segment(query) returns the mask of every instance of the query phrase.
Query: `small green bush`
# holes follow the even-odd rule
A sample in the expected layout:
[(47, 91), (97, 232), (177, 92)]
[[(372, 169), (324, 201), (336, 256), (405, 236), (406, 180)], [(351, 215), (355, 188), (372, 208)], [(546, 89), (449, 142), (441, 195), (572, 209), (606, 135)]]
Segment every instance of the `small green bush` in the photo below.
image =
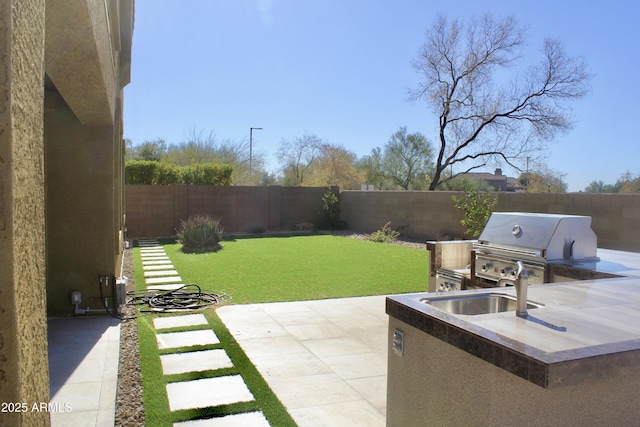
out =
[(330, 186), (322, 196), (323, 210), (322, 218), (319, 224), (317, 225), (319, 229), (330, 230), (338, 230), (347, 228), (346, 223), (340, 219), (340, 205), (338, 197), (335, 195)]
[(481, 233), (489, 219), (497, 203), (497, 195), (489, 192), (482, 192), (468, 184), (465, 184), (464, 189), (465, 193), (463, 197), (452, 196), (452, 199), (455, 203), (455, 207), (464, 211), (464, 218), (460, 221), (462, 225), (466, 227), (465, 233), (472, 238), (477, 238)]
[(178, 233), (179, 242), (182, 244), (182, 251), (186, 253), (194, 253), (213, 252), (223, 248), (220, 244), (223, 234), (223, 228), (220, 223), (220, 219), (215, 219), (208, 216), (193, 216), (186, 221), (182, 221), (181, 228)]
[(369, 235), (369, 240), (376, 242), (383, 243), (391, 243), (397, 240), (400, 234), (399, 232), (391, 228), (391, 222), (387, 222), (381, 229), (374, 232)]

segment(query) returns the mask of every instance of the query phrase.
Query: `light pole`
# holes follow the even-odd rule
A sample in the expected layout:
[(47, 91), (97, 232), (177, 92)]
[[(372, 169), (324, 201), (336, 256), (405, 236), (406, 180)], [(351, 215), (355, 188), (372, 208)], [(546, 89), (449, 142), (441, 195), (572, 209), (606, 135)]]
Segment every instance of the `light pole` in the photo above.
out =
[(263, 130), (263, 128), (255, 128), (251, 127), (250, 130), (250, 157), (249, 161), (250, 173), (250, 177), (252, 177), (252, 134), (253, 130)]

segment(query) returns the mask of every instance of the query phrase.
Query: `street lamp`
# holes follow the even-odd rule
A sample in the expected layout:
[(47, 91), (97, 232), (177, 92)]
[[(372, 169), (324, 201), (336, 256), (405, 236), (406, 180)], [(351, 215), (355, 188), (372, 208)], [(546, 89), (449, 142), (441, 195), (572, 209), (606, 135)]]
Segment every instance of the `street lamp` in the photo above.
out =
[(249, 161), (250, 173), (250, 178), (252, 175), (252, 134), (253, 130), (263, 130), (263, 128), (255, 128), (251, 127), (250, 130), (250, 157)]

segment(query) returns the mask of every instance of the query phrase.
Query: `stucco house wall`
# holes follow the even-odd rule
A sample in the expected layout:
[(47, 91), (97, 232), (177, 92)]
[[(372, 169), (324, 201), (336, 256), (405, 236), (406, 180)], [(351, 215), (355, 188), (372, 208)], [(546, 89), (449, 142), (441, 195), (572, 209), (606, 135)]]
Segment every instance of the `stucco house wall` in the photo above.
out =
[[(44, 0), (19, 1), (0, 1), (0, 272), (0, 378), (0, 402), (47, 402), (49, 398), (45, 296), (45, 212), (43, 138), (44, 22), (45, 7)], [(47, 425), (48, 414), (14, 412), (1, 414), (3, 425)]]
[[(47, 314), (70, 315), (73, 308), (68, 300), (71, 290), (86, 289), (86, 299), (97, 307), (101, 300), (91, 301), (98, 275), (118, 275), (122, 252), (122, 230), (124, 226), (123, 197), (122, 88), (128, 83), (133, 25), (133, 0), (2, 0), (0, 4), (0, 273), (0, 402), (24, 402), (29, 405), (49, 402), (49, 380), (47, 348)], [(50, 424), (48, 412), (29, 411), (2, 412), (0, 420), (1, 425), (41, 426)]]
[(129, 81), (133, 19), (133, 0), (47, 0), (45, 51), (45, 143), (47, 251), (47, 306), (49, 315), (71, 315), (74, 309), (69, 297), (72, 291), (81, 291), (83, 309), (104, 310), (104, 296), (110, 308), (114, 303), (111, 290), (103, 286), (101, 297), (100, 277), (119, 277), (122, 259), (124, 221), (122, 91)]

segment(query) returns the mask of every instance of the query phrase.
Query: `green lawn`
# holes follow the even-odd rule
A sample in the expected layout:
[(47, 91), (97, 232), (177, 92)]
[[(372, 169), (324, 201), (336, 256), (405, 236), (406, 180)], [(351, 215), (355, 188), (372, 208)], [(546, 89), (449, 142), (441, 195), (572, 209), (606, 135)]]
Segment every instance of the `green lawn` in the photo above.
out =
[(233, 298), (232, 303), (251, 303), (319, 299), (426, 291), (428, 279), (428, 262), (427, 251), (400, 246), (365, 241), (330, 235), (310, 235), (305, 236), (260, 237), (224, 239), (223, 249), (215, 253), (199, 254), (184, 254), (177, 243), (163, 245), (165, 250), (185, 283), (197, 283), (203, 290), (224, 292)]
[[(196, 283), (205, 291), (225, 292), (233, 298), (232, 303), (252, 303), (317, 299), (426, 291), (428, 278), (428, 264), (427, 251), (393, 245), (364, 241), (329, 235), (313, 235), (289, 237), (259, 237), (228, 239), (223, 242), (224, 248), (216, 253), (202, 254), (184, 254), (177, 243), (164, 241), (163, 247), (185, 283)], [(212, 328), (220, 340), (219, 344), (181, 349), (159, 350), (152, 321), (156, 314), (137, 317), (138, 327), (141, 371), (143, 382), (146, 425), (150, 427), (169, 427), (175, 422), (243, 412), (261, 410), (273, 426), (295, 426), (293, 420), (217, 315), (214, 309), (204, 310), (208, 325), (164, 331), (169, 332), (206, 328)], [(169, 412), (166, 390), (167, 383), (231, 374), (240, 374), (255, 397), (255, 401), (210, 408)], [(229, 369), (173, 375), (163, 375), (160, 359), (161, 354), (212, 349), (223, 348), (233, 361), (234, 367)], [(145, 289), (140, 250), (136, 246), (134, 253), (136, 290), (141, 291)]]

